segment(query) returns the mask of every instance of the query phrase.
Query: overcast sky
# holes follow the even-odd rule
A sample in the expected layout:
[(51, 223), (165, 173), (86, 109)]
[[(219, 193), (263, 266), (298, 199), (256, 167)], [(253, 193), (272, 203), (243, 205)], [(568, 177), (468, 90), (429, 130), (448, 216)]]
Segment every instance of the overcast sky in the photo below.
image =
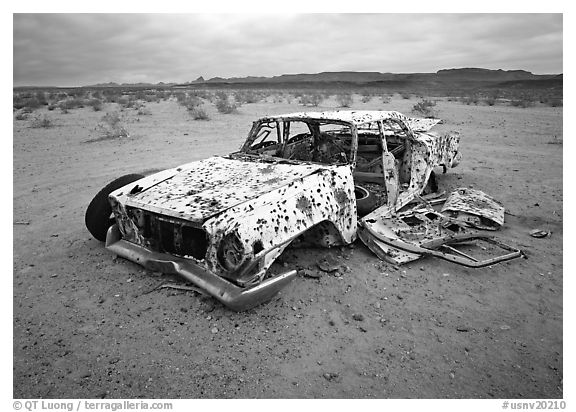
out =
[(260, 76), (328, 71), (433, 72), (443, 68), (476, 67), (495, 69), (523, 69), (539, 74), (562, 72), (562, 14), (321, 14), (279, 15), (137, 14), (15, 14), (13, 19), (14, 69), (14, 86), (35, 85), (76, 86), (107, 82), (184, 82), (198, 78)]

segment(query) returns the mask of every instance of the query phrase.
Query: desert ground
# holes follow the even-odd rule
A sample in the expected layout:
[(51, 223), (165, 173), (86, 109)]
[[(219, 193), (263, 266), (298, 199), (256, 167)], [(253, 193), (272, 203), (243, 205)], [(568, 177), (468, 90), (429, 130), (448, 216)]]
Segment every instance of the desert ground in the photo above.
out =
[[(469, 105), (440, 98), (435, 109), (442, 120), (441, 130), (458, 130), (461, 135), (462, 164), (437, 177), (440, 189), (450, 191), (461, 186), (481, 189), (503, 203), (508, 213), (498, 238), (525, 251), (526, 257), (480, 269), (470, 269), (430, 257), (399, 267), (381, 261), (358, 240), (351, 246), (329, 249), (287, 249), (273, 270), (308, 269), (320, 275), (319, 279), (300, 276), (270, 302), (243, 313), (232, 312), (213, 299), (188, 290), (153, 289), (160, 284), (183, 280), (149, 271), (109, 253), (102, 244), (91, 237), (84, 225), (84, 212), (95, 193), (121, 174), (150, 172), (237, 150), (257, 117), (267, 114), (337, 108), (334, 98), (323, 101), (319, 107), (302, 107), (296, 99), (277, 101), (270, 97), (263, 101), (242, 105), (235, 114), (219, 114), (213, 105), (205, 104), (210, 120), (195, 120), (174, 99), (146, 103), (147, 112), (126, 109), (120, 113), (129, 137), (103, 140), (98, 126), (104, 113), (118, 110), (117, 103), (106, 103), (100, 112), (87, 107), (68, 111), (37, 109), (28, 120), (13, 120), (13, 393), (14, 398), (563, 398), (563, 274), (562, 107), (513, 107), (509, 105)], [(351, 108), (396, 110), (409, 115), (417, 99), (394, 95), (388, 104), (375, 98), (363, 103), (357, 94)], [(340, 278), (319, 270), (315, 263), (328, 254), (345, 267)], [(31, 127), (31, 118), (39, 114), (48, 116), (52, 127)], [(534, 238), (528, 234), (533, 228), (552, 232), (547, 238)]]

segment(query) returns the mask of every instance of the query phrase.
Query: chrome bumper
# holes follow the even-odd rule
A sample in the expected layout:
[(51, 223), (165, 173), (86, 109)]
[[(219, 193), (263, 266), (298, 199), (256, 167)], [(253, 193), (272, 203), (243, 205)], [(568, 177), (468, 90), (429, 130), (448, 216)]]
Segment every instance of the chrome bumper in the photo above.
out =
[(241, 288), (218, 276), (190, 260), (173, 256), (165, 253), (156, 252), (122, 239), (116, 223), (108, 229), (106, 241), (106, 248), (116, 254), (141, 265), (150, 270), (180, 275), (233, 310), (238, 311), (244, 311), (267, 301), (296, 277), (296, 270), (290, 271), (264, 281), (256, 286), (249, 288)]

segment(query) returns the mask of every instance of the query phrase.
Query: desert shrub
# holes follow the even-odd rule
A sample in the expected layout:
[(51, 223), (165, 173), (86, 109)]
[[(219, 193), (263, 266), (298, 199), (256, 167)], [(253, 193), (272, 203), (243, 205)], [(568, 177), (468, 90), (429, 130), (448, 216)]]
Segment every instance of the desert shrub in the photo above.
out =
[(136, 100), (133, 96), (129, 96), (123, 95), (118, 99), (117, 103), (121, 106), (121, 110), (124, 109), (135, 108), (136, 104)]
[(238, 91), (234, 93), (234, 98), (238, 103), (243, 104), (258, 103), (256, 102), (260, 101), (261, 97), (257, 92), (250, 90), (247, 90), (243, 91)]
[(122, 123), (122, 120), (118, 112), (111, 112), (105, 114), (101, 119), (101, 123), (98, 124), (97, 128), (102, 132), (104, 137), (109, 139), (116, 138), (128, 137), (129, 135)]
[(179, 92), (175, 94), (177, 102), (188, 110), (192, 110), (197, 107), (203, 104), (202, 99), (194, 93), (187, 94), (183, 92)]
[(201, 106), (203, 104), (202, 100), (198, 97), (194, 95), (191, 95), (186, 98), (182, 103), (187, 109), (188, 110), (192, 110), (197, 107)]
[(43, 106), (43, 103), (37, 99), (35, 95), (22, 95), (24, 96), (15, 95), (13, 98), (13, 108), (17, 110), (21, 109), (25, 107), (30, 108), (32, 111)]
[(391, 97), (387, 95), (382, 95), (381, 98), (381, 102), (384, 104), (386, 104), (390, 103), (391, 99)]
[(461, 102), (467, 105), (473, 104), (477, 105), (479, 101), (479, 97), (478, 96), (474, 94), (475, 95), (465, 96), (461, 98)]
[(86, 101), (86, 106), (91, 107), (95, 111), (101, 111), (102, 109), (102, 101), (96, 98), (94, 98)]
[(67, 99), (62, 101), (58, 103), (58, 107), (60, 108), (63, 113), (68, 113), (69, 110), (77, 108), (83, 108), (85, 103), (86, 102), (82, 99), (78, 98), (74, 98), (70, 99)]
[(484, 98), (483, 102), (487, 105), (490, 106), (494, 106), (496, 102), (496, 99), (494, 98), (495, 97), (489, 96), (485, 98)]
[(93, 91), (91, 94), (91, 98), (94, 99), (103, 100), (104, 98), (104, 97), (101, 91)]
[(151, 110), (144, 105), (141, 105), (137, 110), (137, 114), (140, 115), (152, 115), (152, 114)]
[(228, 94), (225, 92), (221, 90), (215, 92), (215, 98), (218, 100), (223, 100), (228, 99)]
[(411, 98), (411, 94), (406, 92), (401, 92), (400, 95), (402, 98), (407, 100)]
[(433, 109), (436, 105), (436, 102), (431, 100), (423, 99), (414, 105), (411, 112), (419, 114), (425, 117), (434, 117), (435, 113)]
[(212, 95), (208, 91), (204, 90), (194, 90), (190, 92), (191, 97), (192, 96), (194, 96), (200, 99), (208, 100), (210, 99)]
[(217, 96), (217, 99), (215, 105), (218, 111), (219, 112), (223, 114), (229, 114), (237, 112), (237, 110), (239, 106), (237, 102), (231, 102), (228, 98), (226, 94), (224, 92), (224, 95), (221, 95)]
[(38, 91), (36, 94), (36, 99), (40, 105), (45, 106), (43, 105), (48, 105), (48, 102), (46, 98), (46, 93), (42, 91)]
[(300, 104), (304, 105), (305, 106), (312, 106), (316, 107), (316, 106), (320, 105), (323, 100), (323, 96), (321, 94), (317, 93), (312, 93), (310, 94), (301, 94), (297, 97), (299, 97)]
[(551, 107), (562, 107), (563, 105), (563, 100), (558, 98), (553, 98), (549, 100), (548, 103)]
[(351, 94), (349, 93), (341, 93), (336, 96), (337, 101), (340, 107), (350, 107), (353, 103), (353, 99)]
[(176, 98), (176, 100), (179, 104), (183, 104), (187, 97), (186, 93), (182, 92), (176, 92), (172, 95)]
[(109, 89), (102, 91), (103, 96), (103, 100), (105, 96), (105, 101), (111, 103), (118, 103), (122, 96), (121, 92), (119, 90), (113, 89)]
[(363, 92), (362, 94), (361, 101), (362, 103), (366, 103), (370, 102), (372, 97), (370, 93), (366, 92)]
[(526, 108), (530, 107), (534, 105), (534, 101), (528, 98), (518, 98), (510, 101), (510, 104), (515, 107)]
[(42, 116), (37, 116), (33, 119), (32, 120), (30, 126), (33, 128), (48, 128), (53, 126), (53, 122), (52, 121), (48, 116), (44, 115)]
[(552, 139), (546, 143), (549, 144), (562, 145), (563, 143), (563, 141), (562, 136), (554, 135)]
[(189, 110), (190, 115), (191, 115), (194, 120), (210, 120), (210, 118), (205, 110), (199, 107), (195, 107), (191, 110)]

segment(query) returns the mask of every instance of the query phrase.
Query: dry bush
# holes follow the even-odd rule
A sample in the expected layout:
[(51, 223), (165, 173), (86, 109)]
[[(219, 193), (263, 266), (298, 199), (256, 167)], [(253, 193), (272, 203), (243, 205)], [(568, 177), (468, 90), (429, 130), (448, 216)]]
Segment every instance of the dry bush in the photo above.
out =
[(557, 97), (541, 96), (539, 99), (540, 103), (547, 105), (551, 107), (562, 107), (563, 103), (562, 99)]
[(147, 115), (152, 115), (152, 114), (151, 110), (144, 105), (141, 105), (137, 110), (137, 114), (140, 115), (144, 115), (149, 116)]
[(476, 95), (474, 94), (470, 96), (465, 96), (460, 99), (461, 102), (467, 105), (468, 105), (472, 104), (477, 105), (479, 101), (479, 97)]
[(387, 95), (382, 95), (381, 97), (381, 101), (383, 104), (387, 104), (391, 102), (391, 97)]
[(319, 93), (303, 94), (296, 93), (295, 96), (298, 94), (299, 99), (300, 103), (301, 104), (305, 106), (313, 106), (315, 107), (321, 104), (323, 100), (323, 96)]
[(29, 117), (29, 113), (28, 113), (24, 111), (21, 111), (16, 114), (15, 119), (20, 121), (27, 120)]
[(205, 90), (193, 90), (191, 93), (191, 95), (201, 99), (208, 100), (211, 98), (212, 98), (212, 94)]
[(36, 116), (31, 122), (30, 127), (35, 128), (48, 128), (53, 126), (54, 125), (52, 121), (48, 116), (44, 115), (42, 116)]
[(435, 117), (435, 111), (432, 109), (436, 106), (436, 102), (431, 100), (424, 99), (414, 105), (411, 112), (419, 114), (425, 117)]
[(137, 110), (137, 104), (136, 100), (133, 96), (129, 96), (123, 95), (118, 99), (117, 103), (121, 106), (121, 110), (126, 109), (132, 108), (136, 108)]
[(201, 98), (197, 94), (193, 92), (189, 94), (184, 92), (179, 92), (175, 94), (177, 102), (188, 110), (190, 111), (199, 106), (203, 104)]
[(494, 97), (490, 96), (484, 99), (484, 103), (485, 103), (489, 106), (494, 106), (496, 102), (496, 99)]
[(218, 93), (217, 94), (217, 99), (215, 105), (218, 111), (223, 114), (229, 114), (236, 113), (239, 105), (236, 101), (232, 102), (225, 93), (223, 95)]
[(242, 91), (237, 91), (234, 93), (234, 97), (235, 101), (241, 104), (245, 104), (256, 103), (260, 101), (262, 95), (252, 90), (244, 90)]
[(198, 97), (193, 95), (192, 96), (188, 96), (181, 104), (189, 110), (191, 110), (202, 105), (203, 104), (202, 99)]
[(103, 99), (110, 103), (118, 103), (118, 102), (122, 96), (121, 91), (114, 89), (106, 89), (102, 91)]
[(406, 92), (401, 92), (400, 95), (402, 98), (407, 100), (411, 98), (411, 94)]
[(99, 123), (97, 127), (103, 134), (102, 138), (108, 139), (121, 138), (129, 137), (129, 133), (122, 124), (122, 120), (120, 114), (117, 112), (111, 112), (105, 114), (101, 119), (101, 123)]
[(205, 110), (199, 107), (195, 107), (191, 110), (189, 110), (190, 115), (191, 115), (194, 120), (210, 120), (210, 118)]
[(553, 98), (549, 100), (548, 104), (552, 107), (562, 107), (563, 105), (563, 99), (557, 98)]
[(528, 98), (517, 98), (519, 99), (514, 99), (510, 101), (511, 106), (523, 108), (526, 108), (534, 106), (534, 102), (532, 99)]
[(67, 99), (63, 101), (59, 102), (58, 107), (61, 109), (62, 113), (67, 113), (72, 109), (79, 108), (83, 108), (85, 104), (84, 100), (79, 98), (70, 98), (72, 99)]
[(353, 99), (351, 94), (349, 93), (341, 93), (336, 96), (337, 101), (340, 107), (351, 107), (353, 103)]
[(94, 99), (90, 99), (85, 102), (86, 106), (91, 107), (95, 111), (101, 111), (102, 109), (102, 101), (96, 98), (92, 98)]
[(563, 145), (563, 141), (562, 136), (560, 136), (554, 135), (552, 139), (553, 140), (548, 141), (547, 144)]
[(43, 103), (37, 99), (36, 95), (30, 94), (15, 94), (13, 97), (13, 108), (17, 110), (27, 107), (33, 110), (42, 107)]

